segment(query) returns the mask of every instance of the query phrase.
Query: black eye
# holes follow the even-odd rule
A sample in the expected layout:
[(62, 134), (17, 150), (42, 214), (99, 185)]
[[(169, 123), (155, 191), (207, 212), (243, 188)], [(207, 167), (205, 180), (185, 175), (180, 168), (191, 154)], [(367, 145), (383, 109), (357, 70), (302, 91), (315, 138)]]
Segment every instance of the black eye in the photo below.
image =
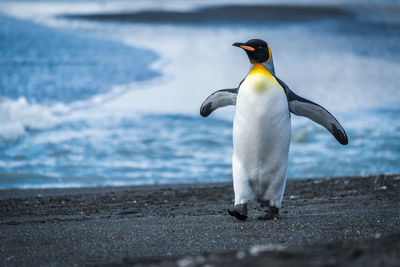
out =
[(257, 48), (261, 49), (264, 47), (260, 46)]

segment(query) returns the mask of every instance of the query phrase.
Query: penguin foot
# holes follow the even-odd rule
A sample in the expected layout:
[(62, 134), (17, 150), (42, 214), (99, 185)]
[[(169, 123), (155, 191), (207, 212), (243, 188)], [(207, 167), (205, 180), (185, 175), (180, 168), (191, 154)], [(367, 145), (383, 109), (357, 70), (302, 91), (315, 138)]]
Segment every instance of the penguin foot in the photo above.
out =
[(245, 221), (248, 217), (246, 216), (247, 212), (247, 204), (238, 204), (240, 205), (236, 205), (233, 210), (228, 209), (228, 214), (238, 219), (239, 220)]
[(269, 209), (265, 212), (268, 212), (263, 216), (258, 217), (259, 220), (277, 220), (278, 218), (279, 213), (279, 209), (278, 208), (269, 206)]
[(232, 210), (228, 209), (228, 211), (229, 215), (233, 216), (239, 220), (245, 221), (248, 217), (246, 215), (242, 215), (238, 212), (236, 210)]

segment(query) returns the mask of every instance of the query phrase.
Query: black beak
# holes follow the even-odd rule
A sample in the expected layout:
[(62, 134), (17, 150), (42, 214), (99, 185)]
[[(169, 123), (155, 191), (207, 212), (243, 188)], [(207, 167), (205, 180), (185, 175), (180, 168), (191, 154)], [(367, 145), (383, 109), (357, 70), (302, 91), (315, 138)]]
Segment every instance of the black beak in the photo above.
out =
[(244, 43), (237, 43), (239, 42), (232, 44), (232, 46), (241, 47), (239, 46), (244, 45)]

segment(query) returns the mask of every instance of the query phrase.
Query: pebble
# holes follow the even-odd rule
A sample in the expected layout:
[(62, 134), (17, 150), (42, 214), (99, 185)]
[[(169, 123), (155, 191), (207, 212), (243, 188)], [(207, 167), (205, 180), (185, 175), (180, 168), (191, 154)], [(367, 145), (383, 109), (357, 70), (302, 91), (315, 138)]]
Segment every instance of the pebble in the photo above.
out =
[(285, 249), (286, 247), (282, 245), (278, 244), (270, 244), (268, 245), (259, 245), (251, 247), (249, 251), (252, 256), (256, 256), (263, 252), (267, 252), (281, 250)]

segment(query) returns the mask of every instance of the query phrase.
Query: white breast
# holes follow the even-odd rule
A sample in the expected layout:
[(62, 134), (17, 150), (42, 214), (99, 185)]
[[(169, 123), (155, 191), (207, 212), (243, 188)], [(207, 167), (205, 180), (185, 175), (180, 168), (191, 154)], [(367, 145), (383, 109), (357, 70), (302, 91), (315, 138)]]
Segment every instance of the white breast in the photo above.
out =
[[(240, 87), (237, 98), (233, 132), (234, 158), (233, 163), (241, 166), (241, 173), (234, 174), (234, 179), (244, 179), (243, 175), (249, 180), (255, 194), (259, 196), (264, 194), (270, 184), (277, 180), (285, 180), (288, 157), (288, 152), (290, 141), (290, 117), (287, 100), (282, 88), (273, 77), (269, 78), (262, 74), (252, 74), (247, 77)], [(239, 169), (234, 166), (234, 170)]]

